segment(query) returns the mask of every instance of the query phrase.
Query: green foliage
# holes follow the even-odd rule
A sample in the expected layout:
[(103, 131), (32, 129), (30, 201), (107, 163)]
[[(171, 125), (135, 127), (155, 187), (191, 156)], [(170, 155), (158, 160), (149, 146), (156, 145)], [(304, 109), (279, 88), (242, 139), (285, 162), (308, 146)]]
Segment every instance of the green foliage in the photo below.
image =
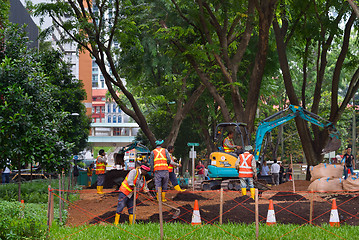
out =
[[(51, 184), (52, 188), (57, 189), (58, 187), (58, 180), (52, 180), (51, 183), (47, 180), (34, 180), (31, 182), (25, 182), (21, 184), (21, 189), (22, 197), (21, 199), (26, 203), (48, 203), (48, 185)], [(17, 201), (18, 184), (11, 183), (7, 184), (0, 185), (0, 200), (7, 201)], [(73, 200), (77, 197), (71, 195), (71, 200)], [(56, 205), (58, 203), (55, 203), (55, 207)]]
[[(86, 97), (81, 82), (72, 79), (68, 66), (62, 62), (59, 54), (54, 51), (37, 53), (26, 47), (27, 39), (23, 30), (15, 25), (10, 25), (0, 33), (5, 36), (5, 42), (6, 48), (0, 66), (0, 90), (1, 94), (0, 111), (0, 148), (2, 153), (1, 166), (8, 160), (16, 168), (31, 162), (39, 162), (43, 169), (50, 171), (67, 168), (71, 153), (78, 152), (86, 146), (89, 126), (89, 120), (86, 116), (85, 109), (81, 102)], [(79, 117), (70, 115), (74, 112), (79, 113)]]
[[(9, 0), (0, 0), (0, 28), (2, 28), (8, 23), (9, 15), (10, 5)], [(0, 38), (1, 40), (1, 36)]]
[(18, 202), (14, 202), (0, 201), (0, 239), (46, 239), (47, 225), (47, 208), (46, 204), (22, 204)]

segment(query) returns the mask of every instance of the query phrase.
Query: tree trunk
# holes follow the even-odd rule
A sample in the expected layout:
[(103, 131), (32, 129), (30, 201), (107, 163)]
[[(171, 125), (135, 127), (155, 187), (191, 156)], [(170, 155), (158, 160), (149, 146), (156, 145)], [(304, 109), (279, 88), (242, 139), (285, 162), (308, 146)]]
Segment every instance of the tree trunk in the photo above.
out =
[(195, 103), (204, 91), (205, 90), (205, 86), (201, 84), (193, 93), (188, 100), (184, 106), (178, 106), (177, 110), (178, 109), (173, 121), (171, 130), (164, 143), (164, 146), (174, 145), (176, 139), (178, 135), (179, 130), (184, 118), (185, 118), (189, 111), (191, 110)]

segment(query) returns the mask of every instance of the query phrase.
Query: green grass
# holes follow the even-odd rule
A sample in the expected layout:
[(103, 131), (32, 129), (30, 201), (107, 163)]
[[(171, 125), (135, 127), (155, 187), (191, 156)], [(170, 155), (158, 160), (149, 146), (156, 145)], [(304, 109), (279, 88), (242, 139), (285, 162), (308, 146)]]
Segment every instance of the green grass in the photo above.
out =
[[(147, 224), (138, 224), (134, 225), (122, 224), (115, 226), (111, 224), (103, 225), (87, 225), (76, 227), (64, 227), (54, 226), (51, 230), (50, 235), (50, 239), (89, 239), (93, 240), (102, 239), (100, 240), (109, 239), (160, 239), (160, 228), (158, 223), (151, 223)], [(310, 226), (306, 225), (302, 227), (295, 225), (284, 225), (268, 226), (262, 223), (259, 228), (259, 239), (263, 239), (267, 240), (274, 239), (311, 239), (315, 240), (344, 239), (357, 239), (359, 235), (359, 227), (344, 225), (338, 228), (332, 227), (328, 225), (324, 225), (320, 227)], [(235, 224), (230, 223), (221, 225), (192, 226), (189, 224), (172, 223), (164, 225), (164, 239), (246, 239), (250, 240), (255, 239), (255, 225)]]

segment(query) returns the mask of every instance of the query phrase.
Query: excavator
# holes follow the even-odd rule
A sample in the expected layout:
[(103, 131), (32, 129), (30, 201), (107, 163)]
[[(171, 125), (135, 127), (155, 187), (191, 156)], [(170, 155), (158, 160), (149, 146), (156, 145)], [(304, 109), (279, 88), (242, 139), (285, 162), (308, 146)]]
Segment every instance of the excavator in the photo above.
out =
[[(201, 188), (201, 190), (211, 190), (223, 188), (223, 189), (236, 190), (240, 190), (240, 185), (238, 177), (238, 173), (234, 166), (240, 152), (234, 153), (223, 152), (222, 142), (226, 132), (231, 131), (235, 132), (234, 142), (243, 147), (246, 145), (250, 145), (250, 137), (248, 134), (245, 123), (222, 123), (216, 126), (216, 132), (214, 141), (217, 148), (217, 151), (211, 153), (209, 158), (211, 163), (208, 167), (208, 174), (211, 180), (204, 181), (197, 188)], [(341, 142), (339, 139), (339, 133), (334, 124), (326, 120), (315, 114), (308, 111), (300, 106), (290, 105), (289, 107), (265, 119), (260, 122), (256, 132), (254, 157), (258, 163), (263, 161), (265, 151), (261, 153), (264, 137), (275, 128), (297, 117), (301, 118), (313, 124), (328, 130), (330, 139), (327, 145), (322, 151), (323, 154), (338, 150), (341, 146)], [(263, 190), (267, 189), (266, 185), (259, 181), (255, 181), (256, 187)]]

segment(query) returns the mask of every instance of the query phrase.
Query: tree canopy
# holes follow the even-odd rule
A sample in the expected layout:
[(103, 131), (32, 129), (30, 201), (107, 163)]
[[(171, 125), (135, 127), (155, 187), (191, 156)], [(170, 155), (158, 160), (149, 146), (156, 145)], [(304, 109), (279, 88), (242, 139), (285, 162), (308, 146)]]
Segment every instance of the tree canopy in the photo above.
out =
[[(43, 52), (39, 54), (33, 49), (28, 49), (26, 45), (28, 40), (22, 28), (15, 25), (9, 25), (4, 28), (0, 35), (5, 37), (4, 45), (5, 49), (1, 56), (0, 75), (0, 148), (2, 153), (1, 164), (9, 162), (17, 169), (21, 169), (23, 165), (33, 162), (38, 162), (45, 169), (49, 171), (60, 170), (67, 167), (73, 153), (83, 149), (87, 140), (89, 125), (89, 121), (86, 116), (84, 107), (81, 102), (84, 98), (84, 93), (78, 80), (73, 80), (68, 68), (61, 61), (60, 55), (53, 52)], [(80, 115), (78, 120), (70, 119), (72, 113), (66, 111), (76, 111)], [(68, 131), (73, 125), (78, 127)], [(66, 98), (71, 96), (71, 102)], [(72, 84), (66, 83), (72, 80)]]

